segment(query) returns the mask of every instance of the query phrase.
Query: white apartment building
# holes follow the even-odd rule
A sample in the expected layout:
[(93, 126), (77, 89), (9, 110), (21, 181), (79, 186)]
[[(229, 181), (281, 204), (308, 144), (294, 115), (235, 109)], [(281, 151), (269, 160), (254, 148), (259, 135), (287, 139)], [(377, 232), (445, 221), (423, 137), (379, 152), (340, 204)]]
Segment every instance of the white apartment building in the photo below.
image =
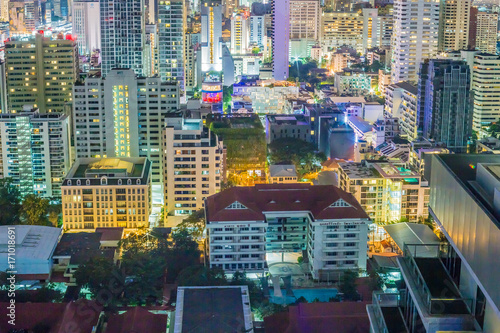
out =
[(276, 0), (272, 2), (272, 58), (273, 78), (276, 80), (284, 80), (288, 79), (289, 73), (289, 46), (290, 42), (289, 38), (290, 32), (290, 0)]
[(394, 5), (394, 22), (392, 52), (392, 64), (391, 68), (392, 82), (396, 83), (404, 81), (417, 82), (420, 63), (425, 59), (433, 58), (438, 53), (438, 38), (440, 14), (440, 0), (419, 0), (415, 1), (395, 0)]
[(298, 98), (299, 94), (299, 87), (298, 87), (287, 82), (278, 82), (272, 81), (274, 85), (265, 84), (247, 85), (243, 82), (233, 85), (233, 96), (243, 97), (248, 96), (252, 103), (252, 107), (255, 113), (291, 113), (290, 110), (288, 99)]
[(498, 13), (492, 13), (479, 11), (477, 14), (476, 33), (475, 43), (476, 49), (482, 52), (493, 54), (497, 54), (497, 50), (496, 46), (497, 44), (498, 24)]
[(479, 136), (482, 137), (487, 135), (480, 130), (492, 123), (500, 121), (500, 89), (494, 89), (500, 85), (500, 56), (488, 54), (475, 54), (474, 61), (472, 79), (472, 89), (474, 98), (473, 109), (473, 130), (478, 132)]
[(319, 20), (321, 12), (320, 11), (320, 0), (290, 0), (290, 39), (296, 39), (301, 40), (306, 39), (314, 41), (319, 41)]
[(49, 198), (61, 196), (61, 185), (64, 177), (69, 170), (71, 164), (70, 151), (70, 126), (68, 117), (64, 114), (56, 113), (41, 114), (37, 112), (28, 112), (12, 114), (0, 113), (0, 178), (12, 178), (14, 185), (18, 186), (22, 195), (35, 194)]
[(76, 35), (79, 55), (90, 55), (94, 49), (101, 50), (101, 45), (100, 12), (99, 1), (89, 0), (74, 0), (72, 8), (72, 18), (73, 34)]
[(144, 63), (145, 59), (144, 55), (145, 39), (145, 9), (144, 0), (101, 0), (100, 5), (101, 33), (101, 73), (104, 78), (113, 68), (130, 68), (138, 75), (147, 75), (144, 72)]
[(372, 79), (375, 75), (370, 75), (363, 72), (355, 72), (351, 70), (344, 70), (346, 71), (336, 72), (334, 76), (335, 86), (338, 94), (347, 94), (351, 96), (361, 96), (370, 92)]
[(330, 273), (348, 269), (365, 269), (367, 257), (367, 233), (370, 220), (353, 196), (333, 186), (302, 184), (262, 184), (251, 187), (233, 187), (206, 199), (205, 206), (207, 237), (207, 250), (210, 267), (219, 267), (228, 273), (244, 270), (248, 273), (260, 275), (266, 272), (278, 253), (282, 261), (294, 261), (305, 250), (309, 260), (309, 268), (313, 277), (319, 279), (327, 279)]
[(90, 76), (73, 87), (75, 99), (73, 107), (74, 132), (77, 158), (104, 157), (146, 157), (152, 162), (152, 185), (163, 185), (161, 150), (161, 141), (163, 122), (166, 115), (179, 107), (179, 86), (175, 83), (162, 82), (159, 77), (147, 78), (139, 77), (130, 69), (115, 69), (108, 73), (107, 77)]
[(391, 117), (397, 117), (400, 119), (399, 124), (402, 135), (406, 137), (410, 141), (415, 141), (418, 137), (418, 128), (419, 124), (418, 113), (418, 88), (406, 82), (402, 82), (390, 85), (386, 88), (384, 112), (384, 115)]
[(158, 9), (157, 13), (158, 17), (158, 67), (160, 76), (162, 81), (175, 82), (179, 82), (180, 90), (184, 92), (185, 86), (185, 78), (184, 67), (185, 55), (184, 51), (186, 20), (185, 0), (175, 0), (163, 1), (158, 1)]
[(363, 40), (363, 18), (362, 14), (355, 12), (324, 12), (321, 14), (320, 29), (320, 43), (323, 47), (323, 51), (328, 52), (330, 48), (335, 49), (344, 46), (350, 46), (358, 52), (362, 52)]
[(63, 229), (70, 231), (92, 231), (100, 227), (122, 227), (129, 230), (149, 226), (151, 186), (151, 162), (144, 158), (83, 158), (76, 161), (65, 178), (62, 187), (62, 203)]
[(184, 215), (189, 214), (204, 207), (204, 201), (207, 197), (220, 191), (221, 183), (224, 179), (224, 151), (223, 142), (204, 125), (202, 119), (185, 119), (181, 113), (174, 113), (165, 118), (165, 127), (163, 131), (163, 143), (164, 195), (164, 201), (167, 207), (167, 212), (176, 215)]
[(230, 50), (232, 55), (242, 54), (246, 54), (248, 49), (250, 34), (249, 18), (246, 13), (240, 13), (234, 14), (231, 18), (231, 46)]
[(222, 5), (221, 0), (203, 0), (201, 4), (201, 41), (202, 63), (202, 72), (207, 72), (213, 70), (218, 71), (222, 71), (222, 46), (221, 42), (222, 36)]
[(266, 15), (251, 15), (249, 19), (250, 21), (250, 43), (254, 43), (259, 46), (258, 47), (263, 49), (266, 43), (265, 39), (266, 35), (265, 16)]
[(439, 50), (446, 52), (451, 51), (466, 50), (468, 45), (469, 34), (470, 14), (471, 0), (463, 0), (459, 1), (453, 0), (445, 0), (441, 2), (441, 14), (439, 34)]

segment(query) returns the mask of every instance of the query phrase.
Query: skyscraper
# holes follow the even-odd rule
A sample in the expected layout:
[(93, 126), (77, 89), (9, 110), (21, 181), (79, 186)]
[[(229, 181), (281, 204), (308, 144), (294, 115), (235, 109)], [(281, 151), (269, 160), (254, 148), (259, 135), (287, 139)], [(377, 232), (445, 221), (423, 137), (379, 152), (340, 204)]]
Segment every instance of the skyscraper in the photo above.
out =
[(26, 40), (20, 40), (12, 39), (6, 43), (6, 65), (8, 97), (8, 107), (10, 112), (21, 112), (26, 105), (39, 109), (39, 113), (52, 112), (62, 112), (66, 103), (72, 102), (72, 87), (76, 79), (78, 64), (76, 42), (71, 39), (66, 40), (45, 38), (39, 33)]
[(114, 68), (132, 68), (137, 75), (144, 75), (143, 71), (145, 36), (145, 23), (144, 0), (100, 0), (101, 26), (101, 55), (102, 59), (101, 70), (103, 76), (105, 76)]
[(432, 60), (421, 64), (419, 88), (419, 104), (424, 103), (424, 105), (418, 105), (419, 113), (423, 111), (423, 137), (434, 140), (440, 143), (444, 143), (448, 149), (457, 152), (466, 152), (467, 143), (472, 133), (472, 109), (470, 97), (470, 71), (468, 66), (465, 62), (449, 60)]
[(250, 17), (250, 43), (255, 43), (259, 48), (263, 48), (265, 43), (264, 37), (266, 36), (265, 19), (265, 15), (253, 15), (253, 13)]
[(177, 84), (162, 82), (159, 77), (149, 78), (139, 77), (130, 69), (116, 69), (111, 71), (105, 79), (98, 76), (86, 78), (85, 82), (75, 85), (74, 90), (75, 99), (73, 107), (74, 126), (77, 158), (104, 157), (147, 157), (152, 163), (152, 181), (154, 185), (162, 185), (161, 150), (161, 131), (166, 114), (179, 107), (179, 88)]
[(418, 78), (418, 72), (420, 64), (423, 60), (434, 56), (438, 50), (439, 11), (440, 7), (439, 0), (417, 0), (413, 1), (395, 0), (394, 5), (394, 23), (392, 51), (393, 49), (391, 71), (393, 83), (404, 81), (416, 82)]
[(101, 49), (100, 9), (98, 1), (90, 0), (74, 0), (72, 9), (73, 13), (72, 15), (73, 33), (76, 37), (79, 55), (90, 55), (93, 50)]
[(272, 0), (272, 54), (273, 76), (275, 80), (286, 80), (289, 75), (289, 47), (290, 25), (290, 0)]
[(498, 13), (492, 13), (479, 11), (477, 14), (477, 18), (475, 36), (475, 48), (479, 51), (492, 54), (496, 54), (498, 25)]
[(249, 24), (249, 19), (247, 13), (239, 13), (232, 16), (231, 19), (231, 54), (246, 54), (248, 49), (250, 29)]
[(184, 51), (186, 16), (184, 0), (172, 0), (166, 1), (160, 0), (158, 4), (158, 48), (159, 74), (162, 81), (178, 82), (183, 92), (185, 84), (184, 67)]
[(441, 0), (439, 36), (439, 50), (448, 52), (449, 51), (463, 50), (467, 48), (468, 43), (470, 16), (471, 0)]
[(222, 31), (222, 7), (221, 0), (204, 0), (201, 5), (201, 36), (202, 58), (202, 71), (207, 72), (213, 70), (218, 71), (222, 71), (222, 51), (221, 47)]

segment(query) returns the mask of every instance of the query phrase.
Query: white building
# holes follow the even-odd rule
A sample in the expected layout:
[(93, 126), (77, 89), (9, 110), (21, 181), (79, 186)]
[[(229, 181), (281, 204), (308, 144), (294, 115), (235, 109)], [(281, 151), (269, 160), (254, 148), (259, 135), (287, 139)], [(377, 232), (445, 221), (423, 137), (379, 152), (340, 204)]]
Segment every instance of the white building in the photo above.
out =
[(73, 2), (72, 13), (73, 34), (76, 35), (79, 55), (90, 55), (94, 49), (101, 50), (101, 29), (99, 1), (89, 0), (76, 0)]
[(473, 130), (478, 131), (481, 138), (486, 135), (479, 130), (492, 123), (500, 121), (500, 89), (494, 89), (490, 88), (500, 85), (500, 56), (488, 54), (476, 54), (474, 60), (472, 79), (472, 90), (474, 95), (473, 116)]
[(357, 72), (350, 70), (345, 70), (341, 72), (336, 72), (334, 76), (335, 82), (335, 87), (339, 95), (347, 94), (353, 96), (361, 96), (370, 92), (372, 77), (375, 75), (370, 75), (364, 72)]
[(320, 45), (322, 45), (324, 53), (328, 52), (330, 48), (335, 49), (345, 46), (349, 46), (353, 48), (358, 52), (362, 52), (363, 30), (363, 18), (361, 13), (355, 12), (324, 12), (321, 14), (320, 29)]
[(110, 72), (105, 79), (98, 76), (94, 77), (87, 77), (84, 82), (74, 86), (73, 92), (75, 97), (73, 107), (74, 131), (77, 158), (96, 157), (147, 157), (152, 163), (152, 185), (163, 185), (161, 154), (161, 133), (165, 116), (179, 107), (179, 86), (175, 83), (162, 82), (159, 77), (149, 78), (137, 77), (131, 69), (115, 69)]
[(61, 196), (61, 185), (64, 177), (69, 170), (71, 164), (70, 151), (70, 128), (68, 116), (58, 113), (40, 114), (36, 112), (23, 112), (14, 114), (0, 113), (0, 178), (12, 178), (14, 185), (18, 186), (22, 195), (35, 194), (48, 198)]
[(120, 0), (116, 1), (112, 0), (101, 0), (100, 5), (101, 31), (101, 58), (102, 56), (101, 71), (103, 78), (114, 68), (129, 68), (139, 75), (145, 75), (143, 62), (145, 61), (144, 53), (145, 41), (145, 11), (144, 0)]
[(252, 103), (252, 107), (255, 113), (291, 113), (291, 106), (287, 99), (297, 99), (299, 96), (299, 87), (298, 87), (287, 82), (276, 82), (272, 79), (274, 86), (262, 83), (263, 84), (248, 85), (243, 82), (233, 85), (233, 96), (240, 97), (248, 96)]
[(184, 0), (171, 0), (169, 1), (159, 1), (157, 14), (159, 19), (158, 26), (158, 64), (159, 74), (162, 81), (179, 82), (180, 90), (184, 92), (185, 84), (184, 64), (185, 58), (184, 48), (185, 38), (186, 16), (185, 4)]
[(238, 13), (231, 17), (231, 55), (242, 54), (246, 54), (248, 49), (250, 34), (249, 17), (244, 13)]
[(493, 54), (497, 54), (496, 44), (497, 46), (498, 22), (498, 13), (478, 12), (477, 15), (475, 38), (475, 45), (476, 49), (482, 52)]
[(290, 0), (290, 53), (291, 57), (299, 57), (301, 58), (311, 56), (311, 48), (319, 41), (319, 21), (321, 12), (319, 0)]
[(176, 215), (186, 215), (203, 208), (205, 198), (220, 191), (224, 175), (224, 152), (223, 142), (207, 128), (203, 126), (203, 119), (186, 119), (179, 113), (174, 113), (165, 118), (165, 127), (163, 131), (163, 143), (164, 195), (168, 213), (172, 213)]
[(201, 41), (202, 63), (202, 72), (207, 72), (213, 70), (218, 71), (222, 71), (222, 48), (221, 44), (222, 34), (222, 5), (221, 0), (204, 0), (201, 4)]
[(290, 24), (290, 0), (274, 0), (272, 3), (272, 52), (273, 78), (276, 80), (284, 80), (288, 79), (289, 73), (289, 46)]
[(249, 19), (250, 19), (250, 43), (255, 43), (259, 48), (263, 48), (266, 43), (265, 39), (266, 37), (265, 15), (251, 15)]
[(270, 184), (251, 187), (233, 187), (208, 198), (205, 203), (208, 256), (210, 267), (219, 267), (228, 273), (244, 270), (249, 273), (265, 273), (277, 253), (282, 261), (296, 261), (305, 249), (309, 260), (309, 268), (314, 278), (327, 279), (329, 273), (349, 269), (365, 269), (367, 257), (367, 233), (370, 220), (354, 197), (336, 187), (304, 184)]
[(392, 49), (392, 64), (391, 68), (392, 82), (395, 83), (406, 81), (416, 82), (418, 78), (418, 73), (421, 62), (425, 59), (431, 58), (436, 55), (438, 48), (438, 40), (440, 9), (440, 4), (439, 0), (419, 0), (415, 1), (395, 0), (394, 5), (394, 29)]

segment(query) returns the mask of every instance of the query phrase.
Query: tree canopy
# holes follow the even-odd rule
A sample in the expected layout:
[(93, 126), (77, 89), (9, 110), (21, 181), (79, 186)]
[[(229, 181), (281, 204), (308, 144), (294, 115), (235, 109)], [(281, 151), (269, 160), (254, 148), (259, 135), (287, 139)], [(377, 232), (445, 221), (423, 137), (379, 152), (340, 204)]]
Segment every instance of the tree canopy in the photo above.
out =
[(13, 225), (19, 223), (19, 217), (21, 205), (21, 198), (20, 193), (17, 187), (12, 184), (12, 180), (9, 178), (0, 179), (0, 210), (3, 214), (0, 214), (0, 225)]

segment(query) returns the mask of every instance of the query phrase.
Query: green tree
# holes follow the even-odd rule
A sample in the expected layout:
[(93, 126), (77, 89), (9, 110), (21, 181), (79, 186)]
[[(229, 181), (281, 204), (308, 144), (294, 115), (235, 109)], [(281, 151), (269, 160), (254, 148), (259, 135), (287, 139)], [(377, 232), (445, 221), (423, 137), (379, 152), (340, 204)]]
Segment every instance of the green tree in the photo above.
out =
[(21, 206), (20, 212), (21, 220), (24, 224), (33, 225), (41, 225), (46, 226), (50, 224), (47, 216), (49, 211), (50, 201), (34, 194), (29, 194), (25, 196)]
[(184, 268), (179, 274), (177, 278), (177, 282), (179, 286), (222, 286), (227, 285), (227, 279), (224, 272), (221, 268), (216, 267), (212, 268), (201, 265), (198, 264)]
[(12, 182), (12, 178), (2, 178), (0, 181), (0, 225), (10, 225), (19, 224), (19, 216), (21, 204), (21, 198), (20, 193), (18, 189)]
[(384, 281), (378, 272), (372, 269), (372, 270), (369, 271), (369, 278), (370, 278), (369, 282), (369, 286), (372, 292), (373, 291), (382, 289), (382, 288), (384, 284)]
[(250, 298), (252, 308), (257, 308), (264, 300), (264, 295), (262, 289), (257, 286), (255, 282), (247, 277), (245, 272), (236, 271), (233, 275), (230, 285), (245, 285), (248, 287)]
[(124, 276), (109, 259), (102, 257), (95, 257), (80, 265), (74, 274), (74, 277), (78, 286), (88, 288), (92, 294), (94, 298), (97, 298), (99, 302), (105, 305), (114, 304), (117, 302), (118, 298), (122, 292), (125, 281)]
[(359, 276), (359, 272), (351, 270), (346, 270), (342, 276), (340, 283), (340, 290), (344, 295), (344, 299), (348, 300), (355, 301), (359, 300), (360, 297), (356, 289), (356, 280)]
[(204, 209), (199, 209), (184, 219), (183, 218), (182, 222), (176, 227), (185, 229), (196, 239), (197, 239), (203, 236), (205, 225), (205, 214)]
[(173, 282), (182, 270), (190, 266), (199, 265), (201, 252), (198, 244), (189, 233), (186, 229), (179, 229), (172, 234), (173, 245), (167, 250), (166, 256), (167, 280)]
[(57, 227), (61, 227), (62, 221), (61, 216), (62, 210), (62, 206), (61, 202), (56, 204), (50, 204), (48, 210), (48, 220), (52, 226)]

